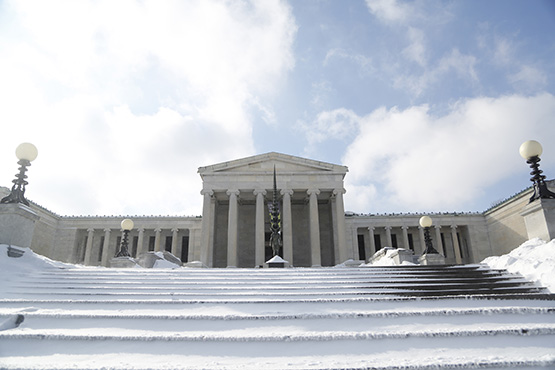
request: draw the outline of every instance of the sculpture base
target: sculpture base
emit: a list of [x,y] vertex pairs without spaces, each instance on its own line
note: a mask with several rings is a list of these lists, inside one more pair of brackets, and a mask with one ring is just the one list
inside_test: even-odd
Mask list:
[[418,258],[418,261],[420,265],[445,265],[445,258],[443,255],[439,254],[424,254]]
[[30,207],[20,203],[10,203],[6,204],[0,204],[0,244],[4,244],[17,246],[31,249],[35,226],[35,222],[40,218]]
[[265,262],[265,267],[272,268],[282,268],[289,267],[289,262],[281,258],[280,256],[276,255],[269,260]]
[[520,214],[523,216],[525,222],[528,239],[539,238],[547,242],[551,241],[555,236],[555,199],[544,199],[540,198],[535,200],[524,207]]
[[139,267],[134,259],[130,257],[115,257],[110,260],[110,267],[115,268],[128,268]]

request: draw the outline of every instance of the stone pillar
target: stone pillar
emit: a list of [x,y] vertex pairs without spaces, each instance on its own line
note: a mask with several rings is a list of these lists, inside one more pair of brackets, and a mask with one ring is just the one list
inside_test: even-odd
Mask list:
[[213,234],[212,236],[214,225],[214,210],[213,203],[215,203],[213,190],[201,190],[203,197],[203,208],[200,252],[200,260],[205,266],[212,267],[213,249]]
[[227,267],[237,267],[238,263],[237,262],[238,254],[237,256],[238,230],[238,202],[239,190],[228,190],[226,193],[229,197],[228,229],[227,252]]
[[528,239],[539,238],[547,242],[548,242],[555,238],[555,199],[545,199],[541,198],[535,200],[524,207],[520,214],[524,218]]
[[291,197],[293,194],[293,190],[286,189],[280,191],[283,196],[282,233],[283,241],[283,259],[289,262],[289,266],[293,266],[293,245],[292,222]]
[[373,256],[376,252],[375,240],[374,236],[374,232],[375,228],[371,226],[369,228],[368,226],[369,236],[369,246],[370,248],[368,256],[367,254],[367,259],[368,259]]
[[138,257],[146,252],[144,248],[144,233],[145,229],[143,228],[138,228],[138,238],[137,249],[137,253],[135,257]]
[[172,228],[171,231],[172,231],[172,235],[171,252],[173,255],[179,258],[180,258],[178,248],[178,231],[180,231],[176,228]]
[[453,242],[454,253],[455,253],[456,264],[462,264],[462,261],[460,247],[457,236],[457,231],[456,233],[457,226],[455,225],[451,225],[451,234]]
[[153,231],[155,231],[155,238],[154,247],[154,251],[157,252],[161,251],[161,232],[161,228],[157,228]]
[[92,250],[93,246],[94,230],[93,228],[89,228],[90,229],[87,229],[88,233],[86,245],[85,250],[84,265],[91,265]]
[[391,231],[392,227],[391,226],[387,226],[385,227],[386,235],[386,247],[393,247],[392,242]]
[[309,223],[310,235],[311,257],[311,261],[312,267],[321,267],[320,235],[319,228],[319,217],[317,196],[321,191],[317,189],[310,189],[306,192],[309,196]]
[[194,241],[198,232],[197,229],[189,229],[188,250],[187,262],[190,262],[198,260],[198,252],[195,251],[194,245]]
[[110,259],[111,259],[109,248],[110,242],[110,237],[111,229],[105,227],[104,232],[105,232],[102,253],[101,261],[101,265],[107,267]]
[[255,224],[255,266],[263,266],[265,259],[265,222],[264,201],[264,197],[266,194],[266,190],[254,190],[254,194],[256,197]]
[[403,238],[403,248],[407,250],[410,250],[410,247],[408,237],[408,226],[404,225],[402,226],[401,226]]
[[442,244],[441,233],[441,226],[439,225],[435,225],[435,229],[437,246],[435,246],[435,248],[441,255],[445,256],[443,242]]
[[35,222],[40,219],[40,216],[29,207],[21,203],[9,203],[5,204],[0,204],[0,244],[5,244],[27,248],[31,248],[34,234]]
[[350,259],[356,260],[360,259],[359,253],[358,250],[358,229],[356,226],[352,228],[351,233],[352,243],[352,247],[350,252],[350,256],[347,258]]
[[335,203],[335,218],[338,225],[334,225],[334,230],[337,234],[337,238],[339,255],[339,263],[345,262],[348,258],[348,255],[346,239],[345,214],[344,206],[343,195],[347,191],[342,188],[340,189],[335,189],[333,192],[336,198]]

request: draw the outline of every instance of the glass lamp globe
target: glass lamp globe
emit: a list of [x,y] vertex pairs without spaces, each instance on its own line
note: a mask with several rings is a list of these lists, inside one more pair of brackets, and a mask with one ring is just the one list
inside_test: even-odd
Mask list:
[[130,219],[124,219],[121,223],[121,228],[128,231],[132,230],[134,226],[134,222]]
[[431,227],[432,225],[432,219],[428,216],[422,216],[419,221],[420,226],[424,228]]
[[16,155],[19,160],[26,160],[30,162],[36,159],[38,152],[37,148],[33,144],[29,143],[21,143],[16,149]]
[[538,157],[542,154],[543,150],[541,144],[538,142],[534,140],[528,140],[521,145],[519,149],[519,152],[522,157],[527,160],[531,158],[536,156]]

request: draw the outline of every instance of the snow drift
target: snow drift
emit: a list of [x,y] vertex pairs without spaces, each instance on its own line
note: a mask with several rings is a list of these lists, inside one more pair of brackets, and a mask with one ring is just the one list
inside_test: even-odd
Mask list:
[[555,239],[548,243],[540,239],[536,238],[526,242],[506,255],[489,257],[481,262],[495,269],[504,269],[512,273],[517,273],[523,276],[529,280],[534,281],[547,288],[550,292],[555,293]]

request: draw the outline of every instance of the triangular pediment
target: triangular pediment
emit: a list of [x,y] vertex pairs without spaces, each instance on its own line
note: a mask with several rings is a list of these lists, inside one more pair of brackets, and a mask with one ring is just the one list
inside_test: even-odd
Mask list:
[[272,172],[275,166],[277,173],[312,173],[316,172],[325,173],[345,174],[349,169],[345,166],[337,165],[324,162],[273,152],[254,156],[198,168],[198,171],[201,176],[209,174],[224,173],[240,173],[244,174],[249,173],[265,173]]

